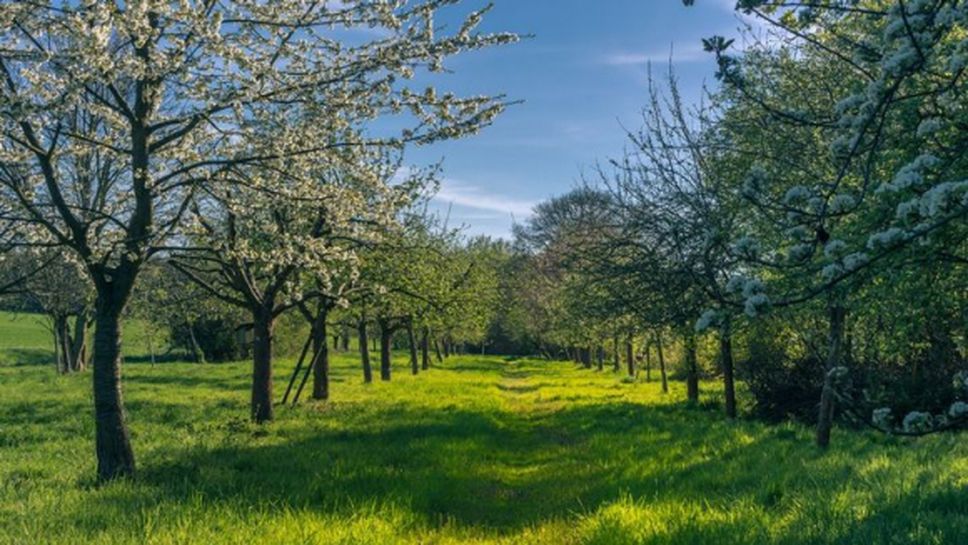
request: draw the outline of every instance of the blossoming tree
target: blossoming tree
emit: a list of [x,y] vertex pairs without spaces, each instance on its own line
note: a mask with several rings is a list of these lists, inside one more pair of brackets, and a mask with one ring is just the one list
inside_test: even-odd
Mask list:
[[[512,41],[514,36],[478,34],[475,29],[483,14],[472,12],[454,33],[439,36],[434,14],[459,0],[425,0],[385,2],[151,0],[120,2],[53,1],[6,3],[0,6],[0,161],[0,189],[18,221],[40,226],[52,240],[75,251],[95,286],[94,391],[98,477],[103,480],[132,475],[135,467],[121,395],[121,315],[144,262],[169,248],[203,182],[237,183],[239,169],[274,170],[289,159],[307,159],[322,151],[356,143],[316,138],[321,127],[336,136],[351,122],[406,108],[415,121],[411,126],[433,125],[436,136],[463,134],[487,123],[504,105],[490,97],[459,98],[399,85],[422,66],[440,70],[444,58],[460,51]],[[299,117],[291,130],[273,132],[274,145],[256,140]],[[419,140],[427,131],[406,136]],[[368,29],[362,38],[354,31]]]

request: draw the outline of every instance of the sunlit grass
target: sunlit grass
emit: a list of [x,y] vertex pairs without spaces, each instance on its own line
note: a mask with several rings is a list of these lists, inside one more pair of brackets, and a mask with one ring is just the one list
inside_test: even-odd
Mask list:
[[[832,450],[824,453],[812,446],[810,430],[799,426],[723,421],[711,393],[699,408],[686,407],[678,383],[664,396],[656,383],[625,383],[619,375],[576,369],[572,364],[464,356],[416,377],[409,376],[404,357],[398,356],[394,382],[363,385],[355,354],[336,356],[332,402],[279,409],[277,422],[261,428],[247,422],[248,364],[128,364],[125,369],[127,404],[140,473],[136,481],[95,487],[89,375],[56,376],[50,366],[0,366],[0,543],[114,544],[237,543],[563,543],[580,544],[857,543],[968,544],[968,450],[963,437],[951,435],[913,441],[849,432],[836,433]],[[282,361],[277,376],[276,395],[281,394],[293,362]]]

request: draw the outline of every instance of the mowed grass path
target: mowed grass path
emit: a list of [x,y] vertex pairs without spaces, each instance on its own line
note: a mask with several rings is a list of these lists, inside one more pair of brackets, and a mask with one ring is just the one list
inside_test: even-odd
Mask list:
[[[948,435],[914,441],[845,432],[836,433],[833,449],[825,453],[812,447],[810,430],[796,425],[769,426],[753,422],[728,423],[712,408],[686,408],[678,384],[664,397],[655,383],[624,383],[618,375],[576,369],[572,364],[469,356],[455,358],[418,377],[410,377],[399,355],[394,382],[363,385],[354,355],[336,357],[332,402],[279,409],[277,422],[260,428],[246,421],[249,365],[129,364],[125,369],[127,403],[140,474],[135,481],[95,487],[89,375],[57,377],[50,366],[0,366],[0,542],[29,544],[418,543],[663,544],[968,543],[968,449],[965,436]],[[279,364],[276,393],[281,394],[291,361]]]

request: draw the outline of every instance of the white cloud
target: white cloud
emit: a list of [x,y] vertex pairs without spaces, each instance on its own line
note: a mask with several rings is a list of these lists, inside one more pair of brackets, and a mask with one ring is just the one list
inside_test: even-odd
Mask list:
[[539,202],[496,194],[474,185],[461,182],[450,179],[444,179],[441,184],[440,188],[434,199],[440,203],[454,205],[478,210],[510,215],[520,218],[531,216],[533,207]]
[[644,52],[619,52],[605,55],[601,62],[610,66],[638,66],[650,63],[661,64],[669,62],[670,58],[674,63],[693,62],[710,60],[714,57],[702,49],[701,45],[699,43],[683,48],[672,48],[663,52],[658,51]]

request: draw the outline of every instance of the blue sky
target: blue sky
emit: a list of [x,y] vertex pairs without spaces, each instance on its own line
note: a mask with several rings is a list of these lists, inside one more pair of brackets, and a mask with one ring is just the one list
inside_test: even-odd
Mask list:
[[462,140],[434,145],[409,151],[408,161],[419,165],[443,161],[444,170],[441,190],[434,202],[443,210],[450,210],[451,224],[468,224],[468,233],[508,236],[513,217],[521,222],[535,203],[574,188],[583,173],[598,161],[620,155],[625,140],[622,127],[637,128],[646,97],[647,63],[653,62],[653,72],[665,71],[671,53],[684,96],[696,99],[703,83],[714,85],[715,61],[701,49],[701,38],[715,34],[735,36],[742,23],[731,9],[736,0],[697,0],[697,5],[686,9],[680,0],[494,0],[495,8],[488,15],[482,28],[535,35],[514,45],[461,55],[450,60],[446,67],[456,72],[440,81],[439,88],[467,94],[504,93],[509,99],[525,101],[507,111],[495,124],[478,135]]

